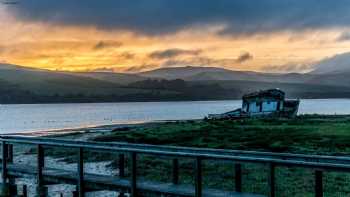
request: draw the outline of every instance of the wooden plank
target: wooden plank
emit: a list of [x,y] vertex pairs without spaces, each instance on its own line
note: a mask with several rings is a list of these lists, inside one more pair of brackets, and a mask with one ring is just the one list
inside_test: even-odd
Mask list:
[[85,192],[84,189],[84,152],[83,148],[79,148],[78,151],[78,169],[77,167],[78,173],[78,187],[77,192],[78,190],[78,196],[80,197],[84,197]]
[[[195,190],[192,186],[188,185],[180,185],[182,184],[175,185],[171,183],[167,183],[152,181],[145,181],[137,180],[137,192],[152,192],[156,194],[173,195],[186,197],[191,196],[195,196]],[[84,176],[84,183],[85,189],[94,190],[106,190],[117,191],[130,189],[131,181],[126,178],[122,179],[117,177],[105,175],[99,175],[95,174],[85,173]],[[72,171],[58,169],[46,168],[43,171],[43,178],[45,182],[55,183],[60,184],[64,183],[71,184],[77,184],[76,172]],[[220,190],[208,189],[204,189],[202,193],[205,197],[264,197],[266,196],[256,194],[242,193]],[[14,164],[8,164],[8,171],[10,176],[20,177],[24,175],[26,176],[31,175],[36,176],[37,172],[32,167],[24,165]]]

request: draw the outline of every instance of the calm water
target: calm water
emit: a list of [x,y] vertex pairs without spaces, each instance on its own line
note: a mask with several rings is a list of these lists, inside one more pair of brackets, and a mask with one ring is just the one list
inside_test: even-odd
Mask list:
[[[160,120],[174,120],[195,119],[202,118],[210,113],[222,113],[237,108],[241,106],[241,100],[232,100],[228,101],[210,101],[188,102],[149,102],[127,103],[106,103],[84,104],[46,104],[24,105],[0,105],[0,133],[8,133],[27,132],[71,128],[123,123],[132,123],[153,121]],[[299,112],[301,114],[311,114],[315,113],[322,114],[350,114],[350,99],[312,99],[301,101]]]

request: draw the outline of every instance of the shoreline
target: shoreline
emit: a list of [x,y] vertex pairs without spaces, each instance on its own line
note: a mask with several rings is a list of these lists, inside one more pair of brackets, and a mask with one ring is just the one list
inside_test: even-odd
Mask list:
[[[0,134],[0,136],[12,136],[35,137],[64,137],[80,135],[98,133],[102,134],[107,133],[119,128],[123,128],[127,127],[131,128],[140,127],[147,127],[153,125],[158,125],[166,123],[183,122],[195,121],[199,121],[204,120],[203,118],[199,119],[195,119],[173,120],[161,120],[145,121],[126,123],[119,123],[107,124],[78,127],[67,128],[59,129],[44,130],[24,132],[19,132]],[[350,114],[300,114],[296,117],[307,117],[328,118],[333,118],[350,117]]]
[[119,128],[130,127],[142,127],[161,124],[164,123],[178,122],[195,121],[202,120],[200,119],[192,119],[190,120],[167,120],[151,121],[147,122],[127,123],[123,123],[100,125],[84,127],[69,128],[59,129],[46,130],[38,131],[34,131],[26,133],[16,132],[17,133],[0,134],[3,136],[14,136],[35,137],[62,137],[73,136],[81,134],[82,135],[86,134],[101,133],[110,132],[114,130]]

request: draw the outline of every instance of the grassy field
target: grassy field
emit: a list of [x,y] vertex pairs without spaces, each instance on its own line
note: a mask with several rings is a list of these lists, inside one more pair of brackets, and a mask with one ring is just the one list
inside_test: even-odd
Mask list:
[[333,155],[348,154],[350,149],[350,116],[300,116],[294,119],[255,119],[237,120],[215,121],[192,121],[165,123],[142,128],[142,127],[124,131],[120,130],[94,138],[93,140],[109,142],[114,141],[120,141],[134,143],[141,143],[161,145],[170,145],[194,147],[202,147],[226,149],[257,150],[279,152],[288,152],[310,154],[322,154]]
[[[144,127],[140,127],[119,129],[90,139],[94,141],[113,142],[123,142],[196,147],[204,147],[225,149],[266,151],[328,155],[350,155],[350,116],[326,116],[310,115],[308,116],[300,116],[294,119],[258,119],[211,121],[186,121],[152,124]],[[306,196],[314,196],[314,186],[313,171],[308,169],[276,167],[277,196],[283,197]],[[211,161],[204,161],[204,186],[212,188],[223,188],[229,190],[234,189],[234,164],[229,162]],[[253,164],[243,164],[243,191],[264,194],[268,194],[267,175],[269,166]],[[171,181],[171,160],[167,158],[157,158],[143,155],[140,159],[140,169],[138,173],[146,179],[165,181]],[[350,176],[340,173],[326,172],[324,179],[325,196],[350,196]],[[180,163],[180,182],[185,183],[193,183],[193,161],[184,158]],[[92,161],[101,160],[113,160],[111,167],[117,167],[116,155],[103,155],[91,153],[85,158]],[[49,153],[54,156],[64,156],[67,161],[73,161],[76,154],[65,150],[56,150]]]

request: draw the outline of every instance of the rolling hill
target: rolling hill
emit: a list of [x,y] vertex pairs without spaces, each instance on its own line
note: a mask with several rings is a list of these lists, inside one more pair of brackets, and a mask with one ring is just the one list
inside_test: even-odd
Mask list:
[[287,92],[288,97],[303,98],[350,98],[350,72],[317,74],[312,73],[304,74],[293,73],[285,74],[277,74],[228,70],[220,68],[208,67],[183,67],[163,68],[136,74],[93,72],[59,72],[28,68],[12,65],[0,64],[0,103],[34,103],[57,102],[105,102],[128,101],[159,101],[182,100],[204,100],[227,99],[238,99],[244,94],[253,91],[271,88],[279,88]]
[[350,73],[350,52],[347,53],[339,54],[329,58],[327,58],[317,63],[314,67],[315,69],[310,73],[315,74],[335,74],[346,73]]
[[196,67],[188,66],[186,67],[176,67],[162,68],[146,72],[139,73],[139,75],[146,77],[155,78],[161,78],[170,80],[173,79],[182,79],[188,81],[211,81],[215,80],[219,81],[232,80],[253,81],[276,82],[281,82],[302,83],[306,81],[308,77],[303,74],[294,73],[286,74],[279,74],[265,73],[246,71],[235,71],[221,68],[211,67]]
[[313,99],[318,98],[316,99],[325,98],[350,98],[350,87],[344,87],[328,85],[307,84],[297,83],[280,83],[272,82],[250,81],[199,81],[190,83],[194,84],[216,84],[228,91],[237,92],[241,95],[260,90],[265,89],[269,89],[278,88],[286,92],[286,96],[290,98],[308,98]]
[[16,85],[21,88],[39,94],[69,93],[79,93],[88,89],[92,92],[96,91],[100,91],[100,89],[112,89],[116,85],[105,82],[85,77],[78,77],[67,74],[62,73],[36,69],[26,68],[17,66],[7,65],[0,65],[0,79],[1,79],[10,83]]
[[333,86],[346,87],[350,87],[350,68],[348,72],[335,72],[319,74],[312,73],[314,72],[304,74],[298,73],[277,74],[273,73],[264,73],[245,71],[234,71],[220,68],[206,67],[192,67],[180,67],[162,68],[151,71],[140,73],[141,76],[148,77],[168,79],[168,80],[175,79],[182,79],[188,81],[248,81],[257,82],[278,83],[282,83],[320,85]]
[[[133,100],[139,100],[144,97],[155,97],[153,91],[128,87],[111,82],[109,79],[99,79],[92,77],[84,76],[62,72],[57,72],[45,70],[28,68],[14,65],[0,64],[0,81],[2,84],[2,89],[0,89],[0,102],[4,98],[12,98],[5,101],[15,102],[25,102],[25,97],[29,103],[36,102],[103,102]],[[165,91],[158,91],[157,94],[162,95],[174,94],[173,92],[163,90]]]
[[75,73],[66,73],[68,74],[78,76],[87,77],[95,79],[109,82],[120,85],[125,85],[139,81],[145,80],[148,78],[134,74],[119,73],[105,72],[77,72]]

